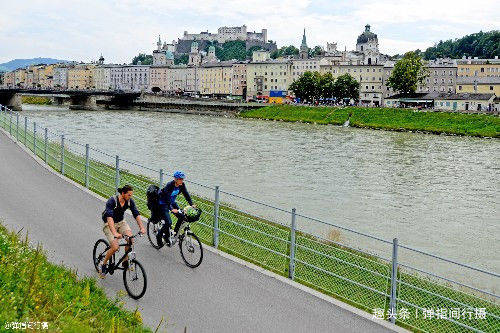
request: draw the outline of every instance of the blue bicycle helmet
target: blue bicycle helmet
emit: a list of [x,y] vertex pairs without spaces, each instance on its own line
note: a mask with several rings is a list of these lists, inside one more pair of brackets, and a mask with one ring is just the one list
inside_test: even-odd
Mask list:
[[176,171],[173,175],[173,177],[179,179],[183,179],[185,178],[185,174],[181,171]]

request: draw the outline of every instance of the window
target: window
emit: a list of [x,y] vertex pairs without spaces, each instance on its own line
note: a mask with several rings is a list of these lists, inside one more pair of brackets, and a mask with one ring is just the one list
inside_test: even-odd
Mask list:
[[481,73],[484,73],[484,68],[481,68]]
[[490,88],[490,91],[492,91],[494,87],[492,86],[488,87]]

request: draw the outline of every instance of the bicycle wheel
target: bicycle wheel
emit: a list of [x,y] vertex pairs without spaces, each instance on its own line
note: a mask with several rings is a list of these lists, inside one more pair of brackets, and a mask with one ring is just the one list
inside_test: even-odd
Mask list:
[[123,271],[123,279],[126,290],[130,297],[136,300],[140,298],[145,294],[147,286],[147,280],[146,273],[142,265],[136,260],[132,259],[129,263],[129,267]]
[[148,221],[147,226],[147,233],[149,241],[151,244],[155,249],[159,249],[159,247],[157,243],[156,236],[157,232],[161,229],[163,225],[163,221],[161,221],[155,224],[150,221]]
[[93,250],[93,260],[96,271],[100,272],[99,271],[99,267],[104,259],[106,255],[106,254],[110,247],[108,242],[107,241],[103,239],[99,239],[95,244]]
[[203,251],[201,242],[195,234],[191,232],[187,232],[189,233],[184,234],[180,240],[179,244],[181,255],[184,261],[188,267],[194,268],[198,267],[201,263],[203,258]]

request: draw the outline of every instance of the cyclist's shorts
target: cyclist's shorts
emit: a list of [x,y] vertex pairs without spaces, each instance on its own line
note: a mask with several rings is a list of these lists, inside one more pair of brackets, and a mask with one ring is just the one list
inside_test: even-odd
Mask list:
[[[123,235],[125,234],[127,230],[131,232],[131,229],[126,221],[123,221],[119,222],[114,224],[114,225],[117,232]],[[109,243],[111,244],[111,243],[114,239],[114,237],[109,228],[108,224],[106,222],[103,228],[103,231],[106,236]],[[119,252],[120,248],[118,248]]]

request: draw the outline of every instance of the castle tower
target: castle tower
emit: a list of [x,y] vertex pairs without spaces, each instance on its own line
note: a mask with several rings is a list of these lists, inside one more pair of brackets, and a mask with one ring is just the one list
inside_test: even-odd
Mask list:
[[364,64],[375,64],[379,62],[380,55],[378,47],[378,38],[376,34],[370,31],[370,26],[368,23],[365,27],[365,31],[357,37],[356,51],[363,53],[364,57]]
[[159,34],[157,45],[157,50],[161,50],[162,43],[161,42],[160,36]]
[[308,59],[308,47],[306,42],[305,27],[304,29],[304,34],[303,32],[302,42],[300,46],[299,53],[299,58],[302,59]]
[[199,65],[201,62],[201,57],[198,51],[198,43],[195,41],[193,41],[191,45],[191,51],[189,54],[189,58],[188,65],[195,66],[199,66]]
[[207,55],[203,60],[204,63],[210,63],[217,62],[218,60],[215,53],[215,48],[212,44],[211,46],[209,46]]

